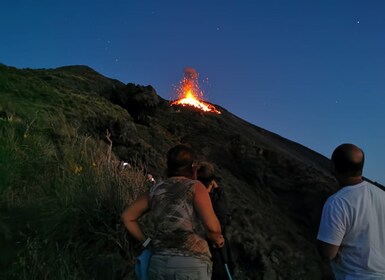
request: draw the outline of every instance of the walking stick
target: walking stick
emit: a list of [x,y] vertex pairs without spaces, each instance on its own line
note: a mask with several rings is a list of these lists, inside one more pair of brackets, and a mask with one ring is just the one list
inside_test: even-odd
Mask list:
[[221,249],[220,247],[219,250],[222,261],[224,264],[225,269],[229,280],[232,280],[232,278],[227,262],[227,253],[226,255],[223,251],[224,246],[225,247],[224,245]]

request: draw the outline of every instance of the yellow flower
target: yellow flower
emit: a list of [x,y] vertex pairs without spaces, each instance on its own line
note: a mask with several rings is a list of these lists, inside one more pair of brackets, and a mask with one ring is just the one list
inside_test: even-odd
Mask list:
[[74,172],[72,173],[79,174],[81,173],[83,169],[82,166],[78,165],[76,165],[74,166],[70,169]]

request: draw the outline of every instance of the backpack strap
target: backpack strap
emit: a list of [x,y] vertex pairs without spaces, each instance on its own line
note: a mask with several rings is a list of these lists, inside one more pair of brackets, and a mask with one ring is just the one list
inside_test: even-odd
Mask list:
[[361,177],[364,178],[362,179],[374,185],[384,191],[385,191],[385,186],[382,185],[376,182],[372,181],[369,179],[365,177]]

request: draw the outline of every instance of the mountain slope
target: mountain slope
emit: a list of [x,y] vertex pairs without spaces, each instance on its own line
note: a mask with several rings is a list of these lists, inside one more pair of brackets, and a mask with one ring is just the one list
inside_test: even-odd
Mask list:
[[315,240],[321,208],[325,198],[338,187],[329,173],[329,159],[305,147],[243,120],[217,105],[222,114],[204,113],[192,108],[170,106],[168,101],[161,98],[151,86],[127,85],[103,76],[86,66],[70,66],[53,69],[19,69],[0,65],[0,116],[3,122],[21,123],[42,131],[47,131],[46,135],[55,145],[59,145],[71,138],[82,135],[108,142],[105,137],[108,130],[111,134],[112,150],[117,159],[125,161],[136,167],[141,166],[145,173],[151,173],[158,181],[164,176],[166,151],[176,143],[188,143],[197,151],[199,158],[213,162],[218,173],[220,185],[224,187],[229,199],[231,218],[227,233],[231,243],[238,268],[236,273],[240,279],[326,279],[329,272],[316,251]]

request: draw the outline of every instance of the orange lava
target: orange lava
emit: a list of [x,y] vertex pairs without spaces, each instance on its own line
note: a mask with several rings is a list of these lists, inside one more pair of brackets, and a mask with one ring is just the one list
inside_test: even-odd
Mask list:
[[212,105],[202,101],[203,97],[203,92],[199,89],[198,78],[198,73],[194,69],[190,68],[185,68],[185,75],[183,79],[180,83],[180,85],[177,91],[178,95],[178,99],[170,103],[170,105],[192,106],[201,110],[205,112],[213,112],[218,114],[222,113]]

